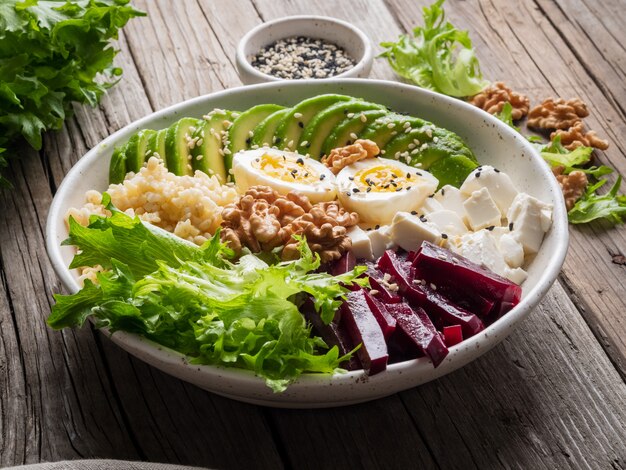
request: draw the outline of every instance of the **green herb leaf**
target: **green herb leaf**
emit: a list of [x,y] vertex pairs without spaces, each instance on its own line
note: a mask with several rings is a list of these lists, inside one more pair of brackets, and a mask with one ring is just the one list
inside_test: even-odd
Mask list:
[[615,224],[623,223],[626,218],[626,195],[617,195],[623,177],[619,176],[611,189],[605,194],[599,195],[595,192],[608,181],[604,179],[587,188],[585,194],[576,203],[573,208],[569,211],[568,216],[569,221],[574,224],[587,223],[600,218],[605,218]]
[[110,44],[111,39],[117,39],[118,32],[131,18],[145,15],[128,5],[128,0],[84,0],[74,1],[50,0],[3,0],[0,4],[0,147],[10,149],[0,159],[0,184],[3,180],[1,172],[6,165],[6,157],[18,155],[16,144],[23,138],[37,151],[42,145],[42,131],[61,129],[64,120],[72,111],[71,102],[88,103],[94,107],[108,87],[116,82],[119,69],[113,67],[112,62],[117,52]]
[[484,80],[467,31],[461,31],[445,20],[445,13],[442,7],[444,0],[437,0],[433,5],[423,8],[424,27],[417,26],[413,31],[413,38],[402,34],[396,42],[384,42],[380,45],[386,49],[380,56],[387,58],[394,71],[402,77],[412,81],[419,86],[455,97],[462,97],[475,95],[487,86],[488,82]]
[[516,131],[519,132],[520,128],[515,126],[513,122],[512,114],[513,108],[510,102],[506,102],[503,106],[502,111],[494,116],[503,122]]

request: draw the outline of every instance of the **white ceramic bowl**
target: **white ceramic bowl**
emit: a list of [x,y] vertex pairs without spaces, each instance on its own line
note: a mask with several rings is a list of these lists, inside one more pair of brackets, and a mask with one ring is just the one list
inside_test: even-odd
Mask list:
[[64,286],[72,293],[78,290],[77,273],[69,270],[68,266],[74,254],[73,248],[59,245],[69,235],[63,220],[68,208],[81,206],[84,202],[84,193],[89,189],[106,190],[108,165],[114,147],[126,142],[133,133],[142,128],[164,128],[183,116],[199,117],[215,107],[237,110],[243,110],[260,103],[294,104],[305,98],[325,93],[343,93],[381,103],[401,112],[405,112],[424,118],[458,133],[474,151],[480,163],[494,165],[510,175],[519,189],[554,205],[553,223],[538,254],[528,266],[528,277],[523,286],[522,300],[514,309],[480,333],[453,347],[444,361],[436,370],[428,359],[422,358],[390,365],[386,371],[368,378],[361,370],[332,376],[311,374],[303,376],[283,393],[275,394],[251,372],[232,368],[191,365],[184,356],[136,335],[118,332],[110,338],[133,355],[166,372],[212,392],[246,402],[279,407],[307,408],[345,405],[374,399],[416,386],[449,373],[475,359],[502,341],[539,302],[556,279],[565,257],[568,241],[568,230],[566,212],[560,190],[548,167],[526,139],[492,116],[464,102],[415,87],[392,82],[369,80],[340,79],[281,82],[231,89],[186,101],[150,115],[121,129],[88,152],[69,172],[56,193],[49,214],[46,231],[48,252],[54,267]]
[[236,64],[241,79],[244,84],[252,84],[275,81],[283,81],[283,79],[263,73],[251,65],[249,58],[259,52],[261,48],[281,39],[297,36],[302,36],[326,40],[343,48],[356,62],[354,67],[331,78],[363,78],[369,75],[373,60],[373,50],[369,39],[362,31],[349,23],[335,18],[320,16],[303,15],[286,17],[260,24],[247,33],[239,42],[236,53]]

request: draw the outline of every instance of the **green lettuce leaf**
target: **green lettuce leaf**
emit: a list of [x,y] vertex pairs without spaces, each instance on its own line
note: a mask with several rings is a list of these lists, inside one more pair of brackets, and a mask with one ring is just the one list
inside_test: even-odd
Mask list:
[[595,192],[608,181],[604,179],[587,188],[585,193],[568,213],[569,222],[574,224],[587,223],[597,219],[604,218],[615,224],[622,224],[626,218],[626,195],[617,195],[622,179],[621,174],[607,194],[599,195]]
[[444,0],[437,0],[433,5],[423,8],[424,27],[414,27],[413,36],[401,35],[397,42],[384,42],[380,45],[386,49],[380,57],[386,57],[395,72],[402,77],[412,81],[419,86],[433,90],[453,97],[463,97],[475,95],[487,86],[488,82],[484,80],[467,31],[460,31],[445,19],[445,13],[442,7]]
[[578,147],[572,151],[567,150],[561,143],[561,136],[556,135],[550,144],[541,149],[541,156],[553,167],[561,166],[566,167],[564,171],[566,174],[576,170],[580,170],[579,166],[586,164],[590,161],[594,148],[582,146]]
[[118,32],[130,19],[144,14],[130,6],[128,0],[80,0],[76,1],[50,0],[3,0],[0,4],[0,147],[8,149],[0,158],[0,183],[4,182],[1,173],[6,164],[6,157],[19,155],[17,144],[23,139],[38,151],[42,146],[42,133],[47,130],[60,129],[64,121],[72,113],[71,102],[87,103],[95,107],[104,92],[118,80],[121,70],[111,64],[117,52],[109,42],[117,38]]
[[513,108],[510,102],[506,102],[503,106],[502,111],[494,116],[503,122],[516,131],[519,132],[520,128],[515,126],[513,121],[512,114]]
[[310,295],[323,321],[330,322],[351,284],[365,285],[367,280],[358,278],[365,266],[339,276],[315,272],[320,266],[319,256],[311,251],[305,240],[299,239],[300,258],[293,261],[269,263],[252,254],[245,254],[236,262],[232,260],[233,252],[220,242],[218,234],[199,248],[115,209],[105,194],[104,202],[112,213],[110,217],[93,216],[88,228],[71,221],[70,236],[66,242],[80,249],[71,266],[104,266],[106,270],[97,274],[97,283],[88,282],[74,295],[57,295],[47,323],[54,328],[82,326],[88,317],[94,317],[96,326],[136,333],[192,357],[195,363],[226,365],[254,370],[274,391],[281,391],[303,372],[333,373],[343,360],[336,347],[330,349],[319,337],[312,337],[310,329],[298,308],[303,295]]

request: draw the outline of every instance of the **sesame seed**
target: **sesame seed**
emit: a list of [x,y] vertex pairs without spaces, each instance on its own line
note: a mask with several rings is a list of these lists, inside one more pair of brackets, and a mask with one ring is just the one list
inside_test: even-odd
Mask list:
[[357,137],[356,133],[352,132],[350,135],[350,137],[354,140],[358,139],[358,135]]
[[509,229],[509,231],[513,231],[514,226],[513,222],[511,222],[508,227]]
[[289,148],[293,147],[294,141],[292,140],[290,140],[287,145],[288,149]]
[[360,119],[363,123],[367,122],[367,116],[365,114],[361,113],[360,118]]
[[448,237],[448,235],[444,233],[442,233],[441,236],[443,239],[447,239]]
[[301,120],[300,122],[299,120],[298,125],[300,128],[304,128],[304,124]]
[[248,133],[248,135],[251,139],[254,135],[254,133],[251,129]]
[[417,215],[417,211],[413,210],[412,212],[411,210],[411,215],[415,215],[413,216]]
[[351,119],[352,118],[354,117],[355,113],[348,113],[346,116]]
[[437,290],[437,286],[435,284],[431,283],[430,286],[432,290]]
[[395,127],[395,123],[390,123],[388,125],[387,123],[387,127],[390,129],[393,129]]
[[302,113],[297,112],[293,114],[294,118],[299,119],[302,117]]
[[306,141],[303,141],[300,145],[300,146],[305,147],[308,145],[308,141],[304,140]]

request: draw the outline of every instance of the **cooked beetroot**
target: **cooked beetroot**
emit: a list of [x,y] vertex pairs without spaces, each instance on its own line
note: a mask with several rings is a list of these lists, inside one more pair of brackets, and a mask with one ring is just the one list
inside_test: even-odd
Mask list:
[[[342,356],[353,350],[355,346],[345,328],[333,321],[329,324],[325,324],[321,319],[320,315],[316,311],[313,302],[310,297],[307,297],[300,310],[308,322],[311,324],[314,334],[322,338],[329,347],[337,346],[339,350],[339,355]],[[354,353],[349,360],[341,365],[348,370],[356,370],[362,368],[361,363]]]
[[346,300],[341,307],[341,318],[340,323],[345,325],[353,343],[356,344],[362,343],[357,353],[364,369],[371,375],[384,371],[388,361],[388,353],[387,346],[383,332],[368,304],[365,295],[365,291],[361,290],[350,292],[347,296]]
[[521,290],[520,286],[469,260],[450,251],[428,242],[424,242],[414,258],[413,265],[417,269],[416,276],[423,278],[437,285],[439,284],[462,287],[464,291],[469,292],[473,291],[485,298],[495,301],[499,304],[505,302],[517,305],[521,297]]
[[370,295],[366,291],[365,296],[367,303],[379,324],[386,339],[387,339],[392,335],[396,328],[396,319],[390,314],[385,306],[378,300]]
[[399,287],[401,294],[413,304],[424,309],[433,316],[433,321],[437,322],[439,326],[458,324],[462,325],[465,336],[469,337],[484,329],[484,324],[478,317],[471,312],[455,304],[447,298],[426,282],[422,283],[411,277],[412,271],[409,262],[401,259],[393,252],[388,251],[379,259],[379,265],[382,270],[392,276],[393,280]]
[[330,271],[330,273],[334,276],[340,275],[350,271],[355,267],[356,263],[356,259],[354,255],[351,251],[347,251],[341,258],[332,264]]
[[365,274],[369,277],[371,290],[376,292],[374,293],[370,292],[371,295],[386,304],[391,303],[397,303],[401,301],[401,298],[396,293],[389,290],[382,281],[384,277],[384,273],[377,268],[375,264],[369,263],[367,265],[368,268]]
[[467,291],[451,285],[439,284],[437,290],[438,292],[458,306],[475,314],[481,318],[486,318],[494,309],[496,302],[485,298],[475,292]]
[[447,326],[443,328],[443,332],[444,340],[446,346],[450,347],[455,345],[463,341],[463,338],[461,325],[454,325],[452,326]]
[[448,354],[448,350],[439,333],[424,310],[418,307],[413,309],[408,305],[404,303],[392,304],[388,306],[389,313],[396,318],[398,330],[408,337],[418,349],[432,360],[434,367],[438,366]]

